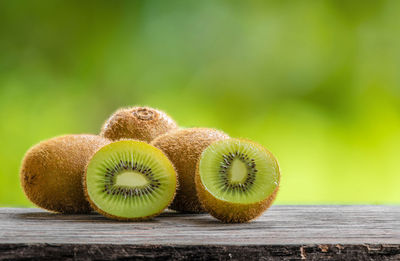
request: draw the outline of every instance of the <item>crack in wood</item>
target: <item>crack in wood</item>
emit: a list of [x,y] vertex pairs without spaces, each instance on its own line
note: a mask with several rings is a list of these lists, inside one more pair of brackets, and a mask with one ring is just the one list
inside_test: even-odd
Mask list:
[[[321,245],[279,245],[261,246],[257,245],[249,246],[202,246],[148,245],[144,246],[122,245],[85,245],[63,244],[21,244],[15,245],[12,244],[8,245],[2,245],[0,252],[0,260],[53,260],[57,259],[70,260],[124,260],[131,259],[146,260],[150,259],[161,260],[269,260],[400,260],[400,245],[342,245],[341,249],[334,245],[326,245],[321,249]],[[371,251],[368,249],[376,249]]]

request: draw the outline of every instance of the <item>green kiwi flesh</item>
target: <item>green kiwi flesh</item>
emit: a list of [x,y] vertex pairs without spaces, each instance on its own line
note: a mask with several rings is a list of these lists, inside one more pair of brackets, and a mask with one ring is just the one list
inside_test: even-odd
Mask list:
[[176,173],[173,166],[167,157],[158,149],[144,142],[132,140],[121,140],[107,145],[97,151],[91,159],[87,167],[84,182],[84,186],[86,195],[93,208],[100,213],[108,217],[123,220],[137,220],[146,219],[156,215],[165,209],[173,199],[175,194],[177,183]]
[[253,142],[239,139],[227,139],[215,142],[205,149],[201,155],[196,174],[196,188],[203,207],[213,215],[225,222],[245,222],[252,219],[260,214],[270,206],[274,198],[279,187],[280,177],[279,167],[277,161],[273,155],[262,146]]

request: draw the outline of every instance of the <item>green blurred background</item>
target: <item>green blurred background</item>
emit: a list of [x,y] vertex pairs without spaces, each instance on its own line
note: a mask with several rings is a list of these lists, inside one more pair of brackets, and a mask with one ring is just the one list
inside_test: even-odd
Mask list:
[[0,130],[0,206],[32,206],[24,197],[19,184],[19,167],[24,154],[28,148],[41,140],[68,133],[98,133],[102,122],[120,106],[146,105],[165,110],[182,126],[206,126],[222,129],[232,136],[249,138],[266,146],[277,156],[282,168],[282,187],[276,203],[283,204],[323,203],[400,204],[400,166],[399,162],[400,128],[400,1],[232,1],[155,1],[0,1]]

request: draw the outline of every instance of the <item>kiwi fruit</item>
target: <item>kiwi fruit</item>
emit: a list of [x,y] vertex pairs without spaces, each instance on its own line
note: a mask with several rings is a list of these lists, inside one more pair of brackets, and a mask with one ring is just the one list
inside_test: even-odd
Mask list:
[[97,149],[110,142],[106,139],[95,135],[80,134],[82,135],[69,135],[53,138],[42,142],[29,149],[23,160],[20,172],[20,179],[23,190],[28,199],[37,206],[54,212],[65,213],[87,213],[91,211],[90,205],[86,200],[83,192],[82,183],[82,177],[84,173],[86,165],[89,159]]
[[196,195],[195,180],[195,175],[197,162],[203,150],[215,141],[229,138],[228,135],[218,130],[206,128],[189,128],[187,129],[179,129],[157,137],[151,144],[161,149],[168,157],[174,165],[178,174],[179,186],[176,197],[169,208],[178,211],[192,213],[202,213],[204,211]]
[[141,220],[150,218],[162,212],[170,203],[174,197],[177,185],[177,179],[175,170],[172,164],[162,151],[142,141],[132,140],[121,140],[109,144],[103,147],[96,152],[88,163],[83,181],[85,194],[92,207],[99,213],[109,218],[128,221]]
[[280,177],[280,172],[278,163],[276,159],[270,152],[260,145],[250,141],[238,139],[226,139],[213,143],[203,151],[197,166],[196,175],[196,187],[199,199],[202,205],[210,214],[223,222],[230,223],[238,223],[247,222],[257,217],[270,207],[274,200],[279,189]]
[[158,136],[177,128],[177,125],[174,120],[165,113],[159,110],[147,107],[133,107],[129,108],[123,108],[118,110],[108,118],[103,126],[100,135],[114,141],[121,139],[134,139],[149,142]]

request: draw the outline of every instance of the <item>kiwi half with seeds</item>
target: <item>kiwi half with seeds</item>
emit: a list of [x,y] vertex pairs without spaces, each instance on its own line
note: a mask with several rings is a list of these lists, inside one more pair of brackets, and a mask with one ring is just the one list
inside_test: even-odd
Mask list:
[[40,207],[55,212],[76,214],[81,213],[87,213],[91,211],[90,205],[86,200],[83,192],[82,183],[82,178],[84,174],[87,163],[92,155],[101,147],[109,143],[111,141],[96,135],[82,134],[80,135],[69,135],[53,138],[42,142],[32,147],[26,154],[22,163],[20,174],[21,185],[26,195],[31,202]]
[[224,222],[231,223],[236,223],[247,222],[257,217],[270,207],[274,200],[279,189],[280,177],[280,172],[278,163],[276,159],[270,152],[260,145],[250,141],[238,139],[226,139],[213,143],[203,151],[197,166],[196,177],[196,187],[199,199],[202,205],[211,215]]
[[134,139],[149,142],[158,136],[168,132],[177,128],[177,125],[173,119],[165,113],[157,109],[146,107],[134,107],[130,108],[123,108],[118,110],[110,116],[103,126],[100,135],[114,141],[122,139]]
[[171,209],[183,212],[194,213],[200,213],[205,212],[200,203],[197,197],[195,183],[195,175],[197,162],[203,150],[213,142],[223,139],[229,138],[229,136],[223,132],[218,130],[207,128],[190,128],[186,129],[181,129],[169,132],[156,138],[151,144],[161,149],[168,157],[174,165],[178,173],[179,185],[176,196],[169,209]]
[[103,147],[95,153],[89,162],[86,171],[83,182],[86,196],[92,207],[98,212],[109,218],[121,220],[142,220],[150,218],[162,212],[170,203],[173,199],[175,194],[177,183],[176,173],[172,164],[166,156],[158,149],[142,141],[128,140],[123,140],[111,143]]

